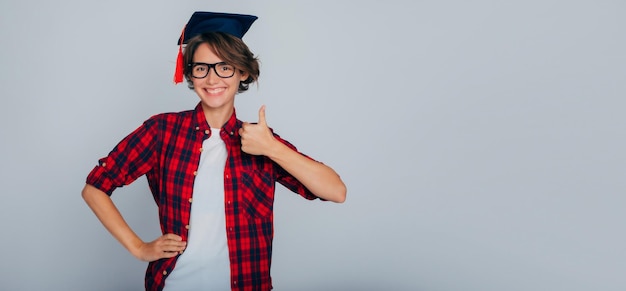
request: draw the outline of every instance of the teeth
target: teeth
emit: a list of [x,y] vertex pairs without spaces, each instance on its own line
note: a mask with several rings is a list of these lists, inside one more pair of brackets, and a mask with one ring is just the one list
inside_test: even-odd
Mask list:
[[214,89],[206,89],[207,92],[212,94],[221,92],[225,90],[224,88],[216,88]]

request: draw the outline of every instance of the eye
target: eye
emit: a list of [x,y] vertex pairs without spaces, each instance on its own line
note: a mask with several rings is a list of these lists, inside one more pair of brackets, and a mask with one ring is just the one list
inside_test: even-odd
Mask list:
[[222,71],[223,72],[229,72],[234,71],[234,67],[230,65],[222,64],[224,65],[218,65],[218,70]]
[[196,72],[205,72],[207,70],[207,66],[202,64],[196,64],[195,66],[194,64],[193,70]]

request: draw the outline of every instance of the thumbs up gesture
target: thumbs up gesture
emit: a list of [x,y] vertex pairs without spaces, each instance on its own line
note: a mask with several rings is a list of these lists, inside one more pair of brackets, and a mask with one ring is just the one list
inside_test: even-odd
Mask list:
[[265,104],[259,108],[259,118],[258,123],[252,123],[244,122],[241,129],[238,130],[241,138],[241,148],[243,152],[254,155],[267,155],[272,148],[276,140],[273,135],[267,124],[265,116]]

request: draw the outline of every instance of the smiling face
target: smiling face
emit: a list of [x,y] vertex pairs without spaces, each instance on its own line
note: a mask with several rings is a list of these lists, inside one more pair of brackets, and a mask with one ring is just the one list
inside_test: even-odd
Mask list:
[[[231,78],[222,78],[217,75],[212,67],[205,78],[190,78],[193,84],[193,88],[201,100],[202,106],[206,114],[216,115],[230,117],[234,107],[234,98],[238,90],[240,82],[245,80],[249,77],[247,73],[243,73],[237,68],[234,74]],[[221,58],[216,55],[207,43],[202,43],[197,48],[193,56],[193,63],[202,63],[211,64],[223,62]]]

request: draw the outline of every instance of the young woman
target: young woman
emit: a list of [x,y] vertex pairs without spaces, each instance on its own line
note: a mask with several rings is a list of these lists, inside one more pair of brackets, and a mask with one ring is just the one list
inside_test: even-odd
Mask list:
[[[241,38],[257,17],[248,15],[202,12],[196,12],[190,19],[178,44],[187,44],[181,59],[183,69],[177,71],[186,78],[189,87],[195,91],[201,101],[193,110],[155,115],[126,137],[89,173],[82,195],[86,202],[109,232],[134,256],[149,263],[145,280],[146,290],[271,290],[270,266],[273,232],[273,200],[276,181],[307,199],[320,199],[342,203],[345,199],[347,189],[339,176],[329,167],[298,152],[295,147],[277,135],[267,126],[264,107],[260,107],[258,123],[248,123],[237,120],[234,104],[236,94],[247,91],[249,84],[257,81],[259,74],[259,63]],[[150,242],[143,242],[127,224],[109,197],[115,188],[129,184],[142,175],[146,176],[159,212],[160,223],[163,235]]]

